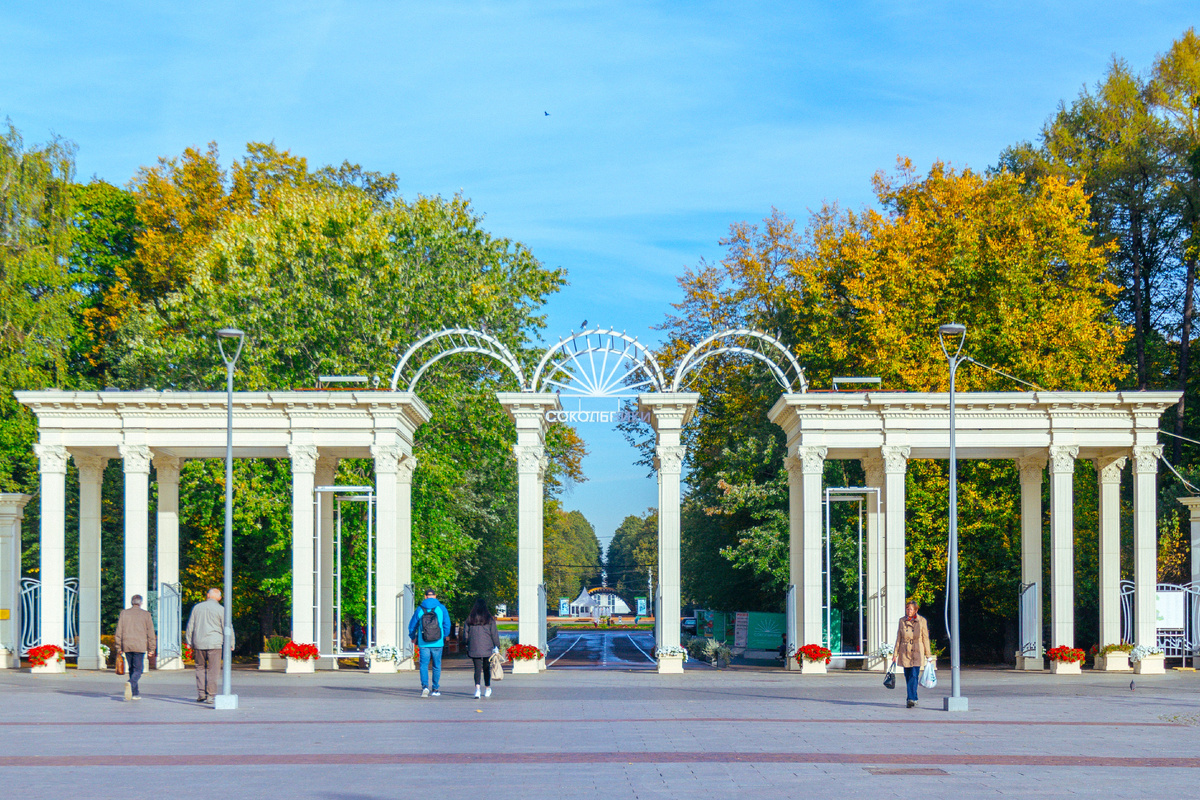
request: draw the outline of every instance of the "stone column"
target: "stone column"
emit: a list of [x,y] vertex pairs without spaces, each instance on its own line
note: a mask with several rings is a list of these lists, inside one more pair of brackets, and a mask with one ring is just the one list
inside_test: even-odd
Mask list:
[[39,574],[41,586],[40,621],[40,643],[64,646],[65,626],[65,477],[68,455],[66,448],[60,445],[34,444],[39,461],[41,504],[41,525]]
[[1044,659],[1042,655],[1043,610],[1042,605],[1043,587],[1043,555],[1042,550],[1043,530],[1042,490],[1043,472],[1046,466],[1046,458],[1040,455],[1017,459],[1020,477],[1021,497],[1021,585],[1033,584],[1037,607],[1032,633],[1033,647],[1031,656],[1025,657],[1020,650],[1024,642],[1019,641],[1015,667],[1020,670],[1044,670]]
[[78,669],[104,669],[106,665],[100,656],[101,618],[101,499],[103,475],[108,459],[98,455],[74,454],[79,476],[79,634]]
[[[335,636],[340,634],[340,621],[335,620],[334,597],[335,587],[333,578],[334,556],[334,499],[326,492],[319,496],[320,507],[320,530],[318,559],[320,584],[317,588],[318,594],[319,617],[318,634],[316,643],[323,656],[317,663],[320,669],[336,669],[336,659],[332,657]],[[314,476],[315,486],[334,485],[338,459],[327,456],[322,456],[317,459]],[[381,521],[377,518],[377,533]]]
[[[866,487],[878,489],[878,496],[868,492],[864,495],[866,509],[864,530],[865,540],[865,571],[864,582],[867,606],[865,615],[867,631],[867,652],[877,652],[884,642],[889,642],[889,632],[886,628],[883,612],[884,586],[883,513],[882,504],[885,481],[884,463],[881,455],[873,454],[860,460],[864,471]],[[866,666],[869,670],[884,670],[889,662],[887,658],[867,659]]]
[[1133,448],[1133,461],[1134,567],[1133,572],[1134,594],[1134,643],[1152,646],[1157,643],[1157,611],[1156,607],[1157,571],[1156,480],[1157,462],[1162,452],[1162,445],[1138,445]]
[[372,445],[372,452],[374,459],[376,486],[376,541],[375,548],[376,570],[375,574],[376,612],[374,633],[375,642],[379,645],[401,646],[397,634],[398,621],[396,598],[401,589],[397,566],[398,532],[397,517],[398,467],[402,453],[397,445]]
[[18,669],[20,665],[20,617],[21,535],[21,523],[25,507],[32,496],[18,493],[0,493],[0,669]]
[[1075,446],[1053,445],[1049,448],[1051,549],[1050,560],[1051,602],[1051,647],[1065,646],[1074,647],[1073,584],[1074,551],[1073,508],[1073,479],[1075,463],[1079,448]]
[[682,429],[693,414],[699,397],[693,393],[640,395],[639,408],[650,412],[652,424],[656,433],[656,453],[655,466],[658,476],[658,559],[659,615],[656,619],[659,652],[656,652],[659,673],[682,673],[683,657],[673,654],[680,649],[681,569],[680,561],[681,541],[681,473],[686,450],[681,441]]
[[1095,459],[1099,492],[1098,570],[1099,614],[1099,645],[1114,644],[1121,642],[1120,619],[1120,492],[1121,474],[1126,462],[1126,457]]
[[124,608],[130,607],[132,595],[147,596],[149,577],[149,475],[151,463],[151,450],[148,446],[122,444],[119,448],[123,461],[124,479],[124,529],[125,533],[124,552]]
[[[158,453],[153,456],[152,462],[155,469],[158,494],[156,513],[156,556],[157,572],[153,591],[161,592],[164,584],[180,585],[179,568],[179,476],[183,459],[166,453]],[[156,662],[157,670],[182,670],[184,665],[181,657],[160,658]],[[160,594],[159,615],[159,635],[161,640],[163,607]]]
[[905,612],[906,594],[906,495],[905,480],[910,450],[909,446],[884,445],[881,449],[885,475],[884,505],[885,547],[885,578],[884,629],[890,641],[894,641],[895,629]]
[[[541,623],[542,611],[539,607],[539,586],[543,583],[544,567],[542,541],[543,507],[544,439],[548,424],[545,418],[546,411],[559,408],[557,396],[548,394],[498,393],[497,398],[513,421],[516,429],[516,442],[513,449],[518,473],[518,643],[540,647],[544,637]],[[514,674],[538,673],[542,667],[541,663],[530,660],[513,662]]]
[[[398,593],[402,593],[406,585],[412,583],[412,519],[411,496],[413,475],[418,462],[412,455],[404,454],[398,464],[396,475],[396,584]],[[409,620],[400,618],[397,647],[403,651]],[[416,666],[411,656],[398,662],[397,667],[398,671],[408,671],[415,670]],[[414,603],[417,600],[414,586]],[[394,597],[393,602],[398,604],[398,600]]]
[[293,514],[292,571],[292,639],[299,643],[313,643],[316,638],[314,608],[316,588],[314,584],[314,499],[315,471],[319,448],[310,444],[290,444],[288,449],[292,464],[293,482],[292,507]]
[[[1178,500],[1188,509],[1190,518],[1190,550],[1191,582],[1194,587],[1200,587],[1200,497],[1183,497]],[[1193,636],[1200,634],[1200,602],[1193,602],[1191,623]],[[1200,668],[1200,651],[1193,655],[1193,668]]]
[[[807,643],[822,643],[822,509],[821,500],[823,467],[827,451],[826,447],[798,445],[783,462],[788,472],[789,496],[789,584],[795,587],[795,616],[798,641],[788,643],[788,650],[794,652]],[[786,661],[788,669],[804,671],[793,656]]]

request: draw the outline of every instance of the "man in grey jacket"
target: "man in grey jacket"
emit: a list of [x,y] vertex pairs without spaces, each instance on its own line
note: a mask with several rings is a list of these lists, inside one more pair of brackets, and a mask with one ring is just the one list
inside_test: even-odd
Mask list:
[[212,588],[207,591],[207,599],[195,605],[190,614],[186,631],[186,640],[193,651],[198,696],[196,702],[212,704],[219,691],[222,650],[224,641],[224,610],[220,602],[222,594],[220,589]]
[[140,595],[132,595],[130,607],[121,611],[115,631],[115,643],[119,658],[125,658],[127,662],[128,681],[125,687],[125,700],[140,700],[138,681],[144,670],[146,654],[155,652],[157,641],[151,614],[141,607],[144,598]]

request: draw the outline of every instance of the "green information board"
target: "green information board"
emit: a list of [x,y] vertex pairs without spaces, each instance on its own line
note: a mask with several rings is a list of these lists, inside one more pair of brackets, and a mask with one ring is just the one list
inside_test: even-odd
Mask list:
[[778,613],[758,612],[748,612],[747,648],[757,650],[777,650],[782,643],[785,631],[786,615]]

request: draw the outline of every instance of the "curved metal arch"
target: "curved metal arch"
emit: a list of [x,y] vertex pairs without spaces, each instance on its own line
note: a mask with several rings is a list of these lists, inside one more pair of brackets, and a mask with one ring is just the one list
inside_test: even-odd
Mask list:
[[[624,332],[605,328],[596,328],[579,332],[549,348],[539,362],[530,385],[533,392],[555,391],[583,396],[617,396],[621,392],[636,392],[644,386],[655,392],[663,392],[667,384],[665,376],[649,348]],[[627,379],[641,372],[641,379],[628,384]],[[595,356],[601,353],[605,354],[598,365]]]
[[408,348],[395,367],[390,386],[392,391],[396,391],[402,374],[415,354],[428,344],[438,342],[442,349],[420,364],[408,382],[406,391],[411,392],[422,375],[437,362],[454,355],[473,353],[488,356],[497,360],[515,376],[522,391],[527,389],[521,365],[505,345],[496,338],[485,332],[464,328],[454,328],[443,330],[427,335]]
[[[676,393],[681,391],[689,374],[695,372],[708,358],[729,353],[747,356],[766,364],[775,379],[785,392],[807,391],[808,385],[803,370],[790,351],[776,338],[756,330],[740,328],[721,331],[706,338],[692,348],[683,358],[676,369],[671,391]],[[730,340],[727,344],[721,341]]]

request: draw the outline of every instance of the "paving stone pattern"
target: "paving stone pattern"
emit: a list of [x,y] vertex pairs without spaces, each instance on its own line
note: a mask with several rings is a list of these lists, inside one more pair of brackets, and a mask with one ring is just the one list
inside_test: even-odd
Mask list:
[[1200,676],[1192,672],[1139,677],[1132,693],[1128,676],[1095,674],[1067,677],[993,670],[964,671],[963,683],[972,711],[951,715],[940,709],[950,681],[923,695],[918,709],[903,708],[903,690],[885,691],[878,675],[852,672],[810,677],[773,671],[693,669],[678,677],[639,671],[553,670],[538,676],[506,676],[490,699],[475,700],[469,672],[451,661],[438,698],[421,699],[416,675],[380,676],[348,671],[302,675],[234,671],[241,709],[221,713],[194,703],[191,673],[152,673],[142,678],[142,702],[123,702],[121,677],[98,672],[36,677],[26,672],[0,672],[0,725],[7,745],[0,753],[0,779],[13,796],[176,796],[192,788],[219,797],[366,798],[492,796],[531,798],[592,797],[616,798],[703,797],[905,797],[1045,797],[1115,791],[1126,798],[1192,796],[1200,784]]

